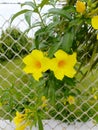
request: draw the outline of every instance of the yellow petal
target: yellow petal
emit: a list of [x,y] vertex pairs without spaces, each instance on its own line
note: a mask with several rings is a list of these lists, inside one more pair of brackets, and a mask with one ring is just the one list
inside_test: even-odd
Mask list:
[[23,62],[27,65],[33,64],[32,63],[32,58],[31,54],[27,55],[23,60]]
[[68,56],[68,66],[72,66],[73,67],[76,63],[77,62],[76,55],[77,57],[76,53],[72,53],[74,54]]
[[25,124],[23,123],[24,124],[20,124],[16,126],[16,130],[25,130],[25,129],[27,126],[26,122]]
[[75,102],[75,98],[73,96],[69,96],[67,100],[69,104],[74,104]]
[[51,60],[49,58],[45,57],[41,60],[42,69],[41,67],[42,71],[43,72],[44,72],[48,70],[49,68],[50,62]]
[[58,50],[55,54],[55,58],[54,58],[51,60],[50,69],[51,70],[53,71],[56,78],[60,80],[62,80],[64,76],[69,76],[67,77],[73,78],[76,72],[74,68],[74,64],[75,65],[77,60],[76,59],[76,53],[74,53],[71,55],[70,55],[65,52],[61,50]]
[[39,81],[39,77],[40,79],[42,77],[42,73],[40,72],[35,72],[32,74],[35,80]]
[[85,3],[80,1],[77,1],[76,4],[76,11],[80,13],[84,13],[84,12],[86,9]]
[[98,33],[97,35],[97,41],[98,39]]
[[43,102],[47,100],[45,96],[42,96],[41,99]]
[[57,69],[57,60],[58,59],[54,58],[52,60],[51,58],[49,65],[49,69],[52,70],[52,71]]
[[29,74],[29,73],[33,73],[32,67],[31,66],[27,66],[22,70],[26,73]]
[[64,78],[64,74],[63,71],[56,70],[58,71],[54,71],[54,74],[57,79],[62,80]]
[[63,58],[66,59],[68,58],[68,54],[62,50],[59,50],[54,54],[56,58],[61,59]]
[[44,57],[44,55],[42,51],[38,50],[33,50],[31,53],[32,57],[36,59],[40,59],[39,60]]
[[68,78],[73,78],[76,73],[75,69],[73,68],[66,68],[64,71],[65,76],[70,77]]
[[95,29],[98,29],[98,15],[96,16],[94,16],[91,20],[92,27]]

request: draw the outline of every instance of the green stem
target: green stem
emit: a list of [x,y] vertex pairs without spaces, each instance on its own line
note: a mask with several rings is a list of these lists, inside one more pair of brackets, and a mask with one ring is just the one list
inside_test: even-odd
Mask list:
[[45,25],[40,12],[37,5],[35,0],[33,0],[37,8],[37,12],[42,23],[43,27],[45,27]]
[[94,58],[95,57],[98,45],[98,40],[95,44],[93,51],[92,56],[90,60],[90,64],[87,74],[89,73],[91,69],[93,64]]
[[98,40],[95,44],[92,55],[91,59],[90,59],[88,71],[86,71],[84,75],[81,79],[81,81],[88,75],[91,70],[92,66],[94,62],[93,62],[95,57],[98,46]]
[[94,14],[98,13],[98,8],[95,9],[90,13],[86,16],[91,16],[91,18]]

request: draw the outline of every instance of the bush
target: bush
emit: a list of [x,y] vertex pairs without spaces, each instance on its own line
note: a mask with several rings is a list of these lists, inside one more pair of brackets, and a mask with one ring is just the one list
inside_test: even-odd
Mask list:
[[9,27],[4,31],[3,30],[0,38],[0,54],[1,52],[0,60],[5,60],[6,58],[10,59],[17,55],[18,54],[21,56],[25,54],[29,53],[32,46],[33,40],[31,38],[27,38],[29,37],[17,28],[11,27],[13,28]]

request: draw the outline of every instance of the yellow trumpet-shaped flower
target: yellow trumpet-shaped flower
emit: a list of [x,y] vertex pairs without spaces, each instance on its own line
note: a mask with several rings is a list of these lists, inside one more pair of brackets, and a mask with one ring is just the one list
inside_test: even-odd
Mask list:
[[70,105],[75,103],[75,98],[73,96],[69,96],[67,100]]
[[80,13],[84,13],[86,9],[85,3],[80,1],[77,1],[76,4],[76,11]]
[[96,16],[94,16],[91,20],[92,27],[95,29],[98,29],[98,15]]
[[28,124],[25,120],[25,114],[19,113],[17,110],[15,118],[13,120],[16,126],[16,129],[14,130],[25,130],[25,129],[28,125]]
[[53,71],[56,78],[60,80],[62,80],[64,76],[66,76],[72,78],[73,78],[76,72],[74,68],[74,64],[75,65],[77,60],[76,59],[76,53],[74,53],[71,55],[70,55],[65,52],[61,50],[58,50],[55,54],[55,58],[51,59],[50,71],[51,69]]
[[31,73],[35,79],[35,80],[39,80],[40,77],[42,77],[42,72],[46,72],[44,71],[48,70],[49,66],[48,68],[48,63],[49,59],[46,57],[44,57],[44,54],[39,50],[33,50],[32,52],[23,59],[23,61],[26,65],[26,66],[23,70],[25,71],[23,72],[30,73]]

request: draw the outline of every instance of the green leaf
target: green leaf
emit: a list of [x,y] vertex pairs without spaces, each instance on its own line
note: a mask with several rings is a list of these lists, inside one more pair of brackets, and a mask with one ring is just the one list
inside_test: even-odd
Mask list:
[[38,117],[38,124],[39,130],[45,130],[43,128],[43,124],[41,119],[39,115]]
[[52,76],[53,79],[51,79],[49,81],[49,86],[48,95],[50,99],[51,104],[54,105],[55,103],[55,81],[53,80],[55,78],[53,77]]
[[65,34],[63,38],[62,47],[63,51],[64,49],[66,52],[70,52],[71,51],[72,43],[73,45],[74,33],[71,31],[66,33]]
[[25,30],[23,34],[27,33],[33,28],[37,27],[41,25],[41,22],[35,22],[37,23],[33,23],[32,26]]
[[97,113],[94,117],[95,123],[98,123],[98,115]]
[[31,21],[32,11],[29,11],[25,13],[25,19],[29,26],[31,27]]
[[55,22],[51,23],[47,26],[47,30],[50,31],[57,26],[60,22],[59,20],[57,21],[53,21]]
[[46,4],[47,6],[49,4],[49,0],[42,0],[42,1],[39,5],[40,8],[41,6],[41,10]]
[[56,42],[56,43],[52,45],[48,53],[49,55],[49,57],[53,57],[54,54],[60,46],[61,44],[61,42]]
[[33,12],[38,12],[38,8],[35,3],[31,2],[26,2],[22,4],[21,3],[21,7],[27,5],[25,6],[29,6],[33,8]]
[[45,28],[42,28],[38,30],[35,34],[35,45],[38,50],[40,43],[40,38],[44,35],[46,31],[45,32]]
[[27,9],[23,9],[25,10],[22,10],[18,12],[12,16],[10,24],[11,23],[12,23],[14,19],[20,15],[30,11],[32,10]]
[[21,7],[26,5],[32,7],[34,9],[36,9],[36,7],[35,3],[31,2],[26,2],[22,4],[21,3]]
[[64,10],[68,13],[72,13],[76,12],[76,8],[72,6],[68,5],[67,5],[62,9]]
[[66,76],[64,77],[64,81],[67,85],[71,86],[75,86],[76,83],[74,78],[70,78]]
[[72,26],[77,26],[78,29],[79,25],[81,25],[83,23],[83,19],[77,18],[72,20],[71,20],[69,24],[69,28],[74,27]]
[[65,17],[70,20],[71,20],[71,14],[66,12],[65,10],[57,8],[53,8],[49,10],[49,13],[55,14]]

